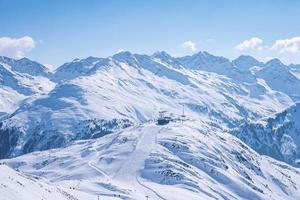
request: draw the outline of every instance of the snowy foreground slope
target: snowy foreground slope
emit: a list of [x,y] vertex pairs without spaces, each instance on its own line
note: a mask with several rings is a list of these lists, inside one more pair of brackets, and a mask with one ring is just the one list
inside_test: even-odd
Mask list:
[[76,200],[90,198],[92,196],[81,192],[63,188],[47,183],[44,181],[40,180],[36,177],[28,176],[14,170],[5,165],[0,165],[0,172],[1,170],[0,177],[0,199],[7,200],[22,200],[26,199],[31,200],[42,200],[40,199],[47,200]]
[[9,166],[35,176],[42,177],[63,188],[69,188],[90,194],[94,200],[99,194],[102,200],[109,197],[117,199],[146,199],[146,195],[151,199],[196,199],[279,199],[299,199],[300,193],[300,170],[265,156],[261,156],[233,136],[220,130],[211,128],[209,124],[198,121],[189,120],[182,122],[173,122],[165,126],[159,126],[152,122],[127,128],[119,133],[115,133],[93,140],[78,141],[65,148],[32,153],[8,160],[2,160]]

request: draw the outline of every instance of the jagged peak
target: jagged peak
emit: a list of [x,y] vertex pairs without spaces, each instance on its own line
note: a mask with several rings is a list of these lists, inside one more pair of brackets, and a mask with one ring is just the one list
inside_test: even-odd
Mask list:
[[291,64],[287,66],[290,68],[299,68],[300,70],[300,64],[296,64],[292,63]]
[[0,56],[0,61],[13,60],[15,59],[4,56]]
[[134,55],[129,51],[121,51],[117,53],[112,56],[112,58],[119,58],[124,57],[122,58],[127,57],[131,57]]
[[193,56],[199,56],[210,57],[214,57],[223,58],[225,57],[219,56],[218,56],[208,53],[210,52],[204,51],[199,51],[199,52],[192,55]]
[[37,62],[25,57],[22,58],[14,61],[17,63],[22,63],[20,64],[26,63],[31,64],[38,65],[38,66],[43,68],[46,69],[46,67],[40,63]]
[[4,63],[10,66],[10,69],[13,71],[30,75],[35,76],[47,76],[50,74],[50,70],[47,67],[40,63],[32,60],[26,57],[25,57],[18,59],[11,58],[3,56],[0,56],[0,62]]
[[253,57],[249,55],[240,55],[240,56],[232,61],[233,64],[239,68],[248,69],[252,68],[250,67],[259,66],[263,66],[264,64]]
[[242,60],[246,60],[250,61],[261,62],[259,61],[255,58],[249,55],[240,55],[239,57],[233,60],[233,63],[235,61]]
[[228,65],[232,65],[231,64],[230,60],[224,57],[218,56],[213,55],[205,51],[201,51],[192,55],[182,57],[178,58],[179,62],[183,63],[183,65],[192,65],[192,69],[193,68],[201,66],[214,66],[219,64],[223,64],[227,63]]
[[272,59],[265,63],[265,64],[267,67],[270,66],[286,66],[277,58],[273,58],[275,59]]
[[207,52],[208,51],[200,51],[197,53],[196,53],[189,57],[193,59],[207,60],[205,61],[209,60],[214,62],[218,61],[219,62],[230,62],[229,59],[226,58],[221,56],[216,56]]
[[159,58],[168,58],[166,59],[174,58],[172,56],[165,51],[157,51],[151,55],[152,57]]
[[67,64],[71,63],[78,62],[83,62],[96,61],[100,59],[101,59],[101,58],[93,56],[88,56],[90,57],[82,58],[76,58],[70,62],[65,63],[65,64],[69,63]]
[[142,56],[138,54],[132,54],[131,52],[127,51],[122,51],[118,53],[113,55],[111,58],[114,60],[121,62],[127,63],[133,65],[135,65],[137,61],[137,57]]
[[17,60],[18,61],[22,61],[25,62],[23,61],[30,62],[36,62],[29,59],[27,57],[23,57]]

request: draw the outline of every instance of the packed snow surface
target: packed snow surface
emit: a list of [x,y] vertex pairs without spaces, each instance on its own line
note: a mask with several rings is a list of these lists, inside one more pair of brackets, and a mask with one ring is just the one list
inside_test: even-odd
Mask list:
[[22,200],[26,199],[31,200],[42,200],[40,199],[47,200],[75,200],[91,198],[92,200],[92,196],[78,191],[62,188],[46,182],[36,177],[25,175],[12,169],[5,165],[0,165],[0,198],[2,200]]

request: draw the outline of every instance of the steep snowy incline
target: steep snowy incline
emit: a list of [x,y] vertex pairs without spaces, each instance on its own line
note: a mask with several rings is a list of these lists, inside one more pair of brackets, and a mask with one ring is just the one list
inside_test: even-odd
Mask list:
[[284,111],[273,116],[268,118],[263,119],[256,123],[246,123],[237,128],[233,129],[232,133],[238,137],[254,149],[260,153],[286,162],[294,166],[300,167],[300,103],[298,103]]
[[86,74],[90,72],[95,66],[99,61],[104,60],[104,59],[93,57],[89,57],[85,59],[76,59],[71,62],[63,64],[63,65],[58,68],[52,76],[51,79],[57,82],[68,80],[75,78],[84,74]]
[[45,182],[35,177],[28,176],[14,170],[5,165],[0,165],[0,199],[7,200],[22,200],[26,199],[35,200],[54,200],[52,199],[59,200],[91,200],[96,198],[95,196],[89,195],[85,193],[55,186]]
[[21,94],[10,88],[6,87],[0,87],[0,121],[2,116],[3,117],[9,113],[14,111],[19,105],[26,97],[26,96]]
[[264,68],[261,69],[256,72],[256,75],[260,78],[264,80],[272,89],[276,91],[280,91],[290,96],[293,100],[298,101],[300,101],[300,79],[292,73],[291,68],[290,68],[282,63],[281,61],[277,59],[273,59],[266,63]]
[[38,63],[25,58],[18,60],[11,59],[6,57],[0,56],[0,116],[1,118],[1,113],[5,114],[13,112],[23,102],[21,101],[30,98],[36,98],[41,95],[46,94],[54,88],[55,84],[48,79],[50,73],[47,68],[42,65]]
[[95,140],[76,141],[68,147],[46,151],[32,153],[8,160],[4,160],[8,165],[25,173],[44,178],[61,187],[71,187],[78,191],[84,192],[91,195],[100,195],[100,197],[114,197],[118,199],[146,199],[146,195],[151,199],[172,199],[176,200],[187,199],[239,199],[250,200],[254,199],[295,200],[300,196],[300,171],[288,165],[258,154],[238,139],[220,129],[213,128],[205,122],[188,120],[181,122],[172,122],[165,126],[159,126],[152,122],[130,127],[123,131],[111,134]]
[[242,55],[240,56],[236,59],[231,62],[240,69],[243,70],[248,70],[253,67],[257,66],[262,67],[264,66],[264,63],[260,62],[254,58],[250,56]]
[[205,71],[214,72],[222,74],[226,73],[226,69],[227,70],[233,66],[231,62],[227,59],[226,58],[212,55],[207,52],[200,52],[190,56],[186,56],[175,59],[184,66],[195,70],[201,70]]
[[300,80],[300,64],[296,65],[292,64],[290,65],[289,66],[290,70],[292,74]]
[[37,62],[31,60],[27,58],[22,58],[17,60],[10,58],[2,56],[0,56],[0,64],[4,64],[9,66],[12,71],[33,76],[38,76],[49,77],[51,74],[50,70],[46,67],[43,65]]

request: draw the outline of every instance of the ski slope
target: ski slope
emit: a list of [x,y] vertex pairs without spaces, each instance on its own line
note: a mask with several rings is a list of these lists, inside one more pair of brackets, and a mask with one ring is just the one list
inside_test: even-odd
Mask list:
[[54,200],[52,199],[59,200],[68,200],[91,199],[96,199],[90,195],[81,192],[59,187],[41,180],[36,177],[31,177],[23,174],[12,169],[5,165],[0,165],[0,200],[22,200],[26,199],[35,200]]
[[300,184],[300,171],[286,164],[258,154],[242,142],[230,134],[217,129],[212,130],[206,123],[192,120],[173,122],[165,126],[159,126],[152,122],[142,124],[93,140],[78,141],[68,147],[27,154],[16,158],[5,160],[6,164],[27,174],[44,178],[57,186],[67,188],[72,187],[76,190],[88,194],[105,198],[126,199],[146,199],[146,195],[151,199],[235,199],[297,199],[300,194],[299,190]]

